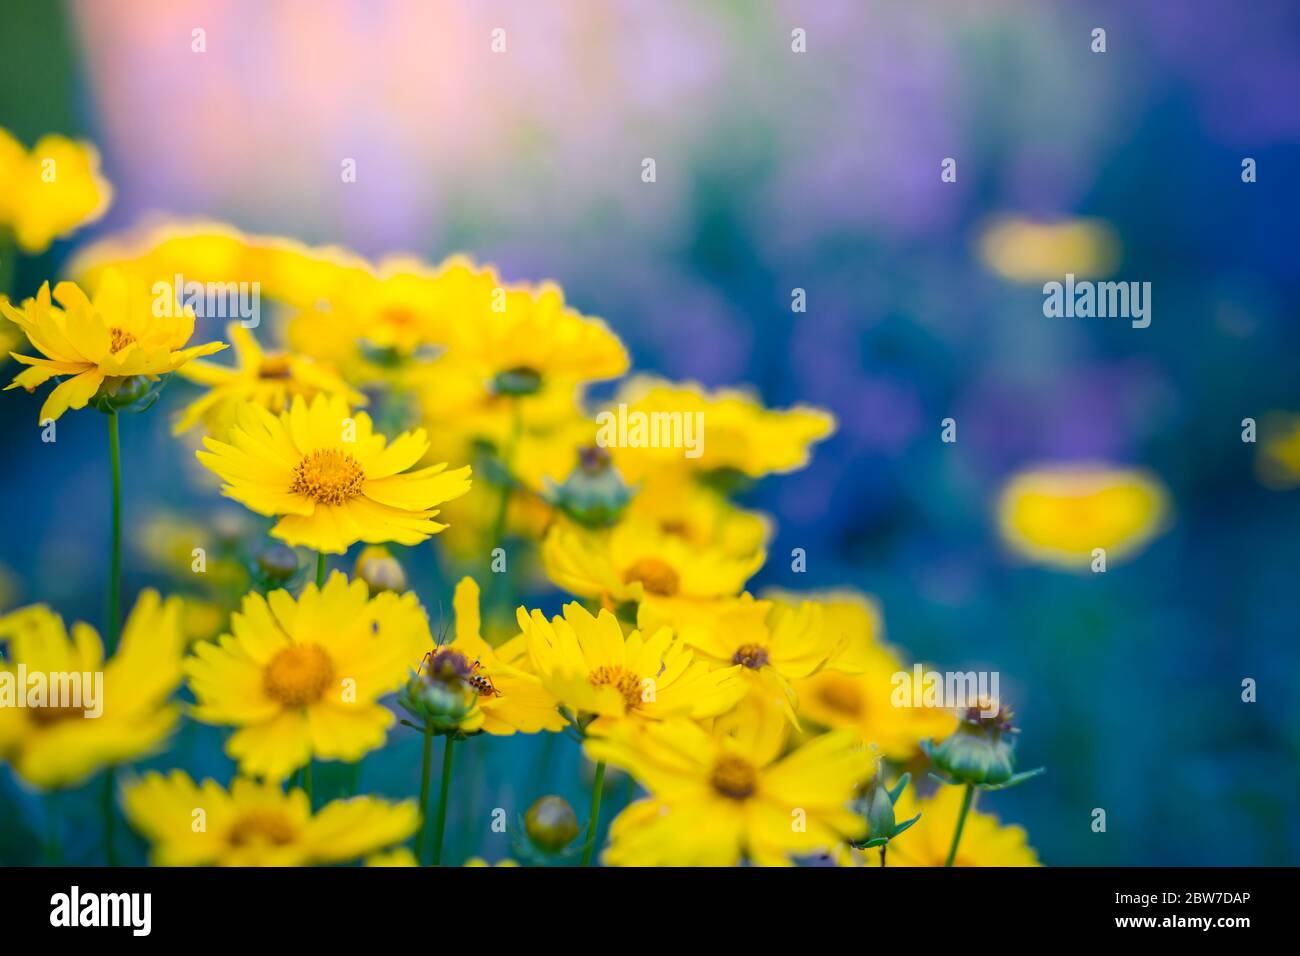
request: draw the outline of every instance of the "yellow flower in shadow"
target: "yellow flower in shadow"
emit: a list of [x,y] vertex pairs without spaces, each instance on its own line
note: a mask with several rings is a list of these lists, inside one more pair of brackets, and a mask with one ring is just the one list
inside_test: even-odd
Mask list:
[[[156,591],[143,590],[126,621],[117,653],[106,661],[100,636],[87,623],[75,623],[69,635],[62,619],[45,605],[34,605],[0,617],[0,644],[8,644],[0,669],[0,756],[26,781],[43,789],[78,785],[101,768],[136,759],[157,751],[177,723],[179,707],[167,701],[181,681],[181,664],[186,640],[181,628],[182,602],[178,597],[162,600]],[[33,675],[39,675],[44,691],[39,706],[32,706],[30,691]],[[73,699],[52,697],[56,686],[70,688],[74,679],[79,688]],[[26,694],[28,706],[18,706],[13,694]],[[28,687],[19,684],[20,669],[28,677]],[[90,689],[100,680],[98,695]]]
[[[278,784],[237,778],[228,791],[210,779],[198,785],[183,771],[175,770],[165,776],[154,771],[123,788],[123,807],[128,820],[152,844],[151,861],[158,866],[299,866],[342,863],[357,859],[410,838],[420,824],[420,816],[414,800],[393,803],[367,795],[334,801],[313,813],[306,792],[297,788],[284,793]],[[203,827],[195,826],[198,812],[202,813]]]

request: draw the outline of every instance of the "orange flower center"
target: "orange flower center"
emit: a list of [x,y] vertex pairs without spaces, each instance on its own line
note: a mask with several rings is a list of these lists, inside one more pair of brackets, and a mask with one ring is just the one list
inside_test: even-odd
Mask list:
[[112,327],[109,329],[110,339],[110,352],[115,353],[120,352],[128,346],[139,341],[133,334],[118,327]]
[[269,354],[263,357],[258,369],[259,377],[267,379],[281,379],[290,377],[291,367],[288,355],[282,353],[278,354]]
[[255,844],[268,844],[276,846],[282,846],[292,843],[295,837],[295,830],[291,823],[278,813],[263,811],[251,811],[238,818],[229,831],[228,842],[232,847],[244,847]]
[[752,796],[757,788],[758,776],[756,769],[747,761],[735,755],[726,754],[719,757],[713,768],[710,781],[714,789],[720,794],[733,800],[742,801]]
[[767,649],[759,645],[753,644],[744,644],[733,655],[733,663],[742,665],[756,671],[768,663],[769,658]]
[[637,675],[617,666],[603,665],[589,674],[589,681],[595,687],[612,686],[623,696],[626,707],[630,710],[639,706],[642,702],[642,693],[641,682]]
[[863,702],[862,697],[857,687],[851,682],[847,680],[831,680],[818,687],[817,696],[827,707],[842,714],[855,716],[861,714]]
[[649,593],[666,597],[675,595],[679,591],[680,580],[676,571],[661,559],[651,557],[639,559],[624,572],[623,579],[625,583],[640,582]]
[[290,490],[309,498],[321,504],[340,505],[360,495],[366,477],[360,465],[349,453],[336,449],[316,449],[303,458],[296,467]]
[[317,644],[293,645],[280,650],[265,667],[263,674],[263,686],[267,695],[288,707],[303,707],[318,701],[332,681],[334,672],[333,663],[326,651]]
[[36,707],[29,710],[32,721],[40,726],[49,726],[66,720],[85,717],[86,710],[81,707]]

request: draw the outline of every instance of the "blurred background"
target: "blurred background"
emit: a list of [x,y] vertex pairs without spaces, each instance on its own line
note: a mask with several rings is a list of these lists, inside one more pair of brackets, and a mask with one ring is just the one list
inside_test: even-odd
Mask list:
[[[770,406],[809,402],[833,410],[841,427],[802,473],[766,479],[747,501],[777,516],[778,532],[755,588],[851,586],[879,596],[889,641],[943,669],[995,669],[1020,720],[1020,766],[1048,765],[1047,776],[982,802],[1004,820],[1022,823],[1048,865],[1293,864],[1300,862],[1300,586],[1300,493],[1261,486],[1240,420],[1300,408],[1296,235],[1300,166],[1300,6],[1285,0],[1058,3],[831,0],[730,2],[345,0],[18,2],[0,4],[0,123],[28,145],[52,131],[95,141],[117,194],[106,218],[20,267],[15,292],[28,296],[83,243],[167,214],[350,247],[369,256],[409,250],[436,262],[455,250],[497,265],[509,280],[557,279],[580,310],[604,317],[629,346],[635,367],[713,386],[752,383]],[[101,620],[108,467],[103,422],[88,412],[62,418],[56,445],[40,442],[37,397],[14,391],[0,399],[0,601],[51,603],[67,617]],[[1085,459],[1146,466],[1171,489],[1174,524],[1136,560],[1094,576],[1023,566],[1000,545],[992,510],[1006,476],[1031,464]],[[537,795],[556,790],[583,806],[576,745],[561,738],[543,781],[535,741],[472,739],[447,857],[509,855],[508,837],[486,832],[492,807],[520,814]],[[201,525],[222,509],[215,493],[196,487],[168,427],[171,412],[198,393],[177,382],[156,413],[124,420],[127,541],[161,509]],[[1041,284],[1091,256],[1116,278],[1153,283],[1153,324],[1137,331],[1126,321],[1044,318]],[[0,862],[36,862],[47,813],[69,820],[69,863],[94,856],[97,807],[74,792],[45,803],[0,768]],[[399,727],[390,746],[366,759],[361,788],[406,797],[417,789],[419,738]],[[218,730],[186,724],[162,764],[229,779]],[[1085,224],[1082,253],[1016,232],[1015,222]],[[128,549],[126,591],[167,582]],[[788,554],[806,548],[807,574],[791,574]],[[1258,703],[1240,702],[1243,678],[1259,681]],[[958,422],[957,444],[939,441],[944,417]],[[957,182],[940,182],[940,161],[956,158]],[[1241,182],[1242,158],[1257,161],[1258,183]],[[792,289],[806,290],[807,312],[791,312]],[[1106,29],[1106,53],[1091,52],[1093,28]],[[1096,807],[1107,810],[1107,833],[1089,828]],[[357,182],[340,182],[343,160],[356,160]],[[805,30],[807,53],[791,52],[793,29]],[[641,181],[644,158],[656,160],[656,183]],[[493,29],[504,28],[505,53],[491,52]]]

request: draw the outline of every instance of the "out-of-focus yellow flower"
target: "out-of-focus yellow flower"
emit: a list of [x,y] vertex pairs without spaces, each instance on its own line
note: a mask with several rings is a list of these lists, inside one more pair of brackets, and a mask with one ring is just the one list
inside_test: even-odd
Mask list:
[[[156,866],[299,866],[348,862],[409,838],[419,826],[420,816],[414,800],[395,803],[367,796],[333,801],[313,814],[306,792],[298,788],[285,794],[276,783],[236,779],[228,792],[211,779],[197,785],[185,772],[176,769],[166,776],[153,771],[123,789],[123,807],[129,822],[153,844],[151,859]],[[204,827],[195,827],[195,810],[203,811]]]
[[366,396],[352,388],[331,369],[306,358],[285,352],[265,352],[248,329],[238,322],[227,324],[227,336],[234,348],[236,363],[234,367],[200,360],[189,363],[180,370],[181,377],[208,387],[209,391],[182,411],[174,426],[174,433],[180,434],[202,421],[208,434],[221,438],[225,436],[235,421],[238,407],[245,402],[253,402],[276,414],[283,412],[297,395],[310,400],[318,394],[341,398],[353,406],[367,405]]
[[[799,700],[791,682],[814,675],[832,658],[840,655],[846,636],[827,627],[822,607],[814,602],[803,602],[796,606],[756,600],[746,593],[738,599],[728,601],[706,622],[688,622],[682,626],[679,638],[705,658],[720,665],[739,665],[753,695],[769,706],[776,706],[797,727],[796,706]],[[643,607],[637,622],[643,627],[652,626],[657,619],[656,609]],[[848,662],[849,669],[857,669],[853,662]]]
[[82,409],[102,388],[105,394],[115,394],[126,381],[137,377],[154,380],[185,365],[190,360],[225,349],[225,343],[213,342],[184,349],[194,330],[194,315],[189,308],[177,314],[155,314],[152,297],[142,283],[110,271],[103,276],[92,302],[78,286],[64,281],[55,287],[52,300],[48,283],[19,309],[0,301],[0,312],[19,326],[42,357],[14,354],[19,362],[30,367],[19,374],[7,388],[23,387],[30,392],[53,376],[69,376],[50,393],[39,412],[40,422],[59,418],[67,408]]
[[1118,264],[1120,255],[1118,238],[1109,223],[1094,219],[1078,219],[1047,223],[1040,223],[1017,217],[1004,217],[994,221],[984,230],[978,241],[979,256],[991,271],[1012,282],[1033,283],[1063,279],[1067,273],[1080,278],[1100,278],[1111,274]]
[[[942,785],[932,797],[918,799],[915,788],[908,788],[895,804],[895,813],[900,820],[909,819],[919,813],[921,817],[916,824],[889,844],[887,863],[892,866],[916,866],[941,867],[945,865],[963,798],[964,787]],[[995,816],[972,809],[966,819],[953,865],[959,867],[1020,867],[1041,865],[1024,828],[1018,825],[1002,825]]]
[[505,858],[493,864],[480,857],[472,857],[463,865],[467,867],[517,867],[521,864],[511,859]]
[[[180,623],[182,607],[178,597],[163,601],[155,590],[142,591],[125,624],[120,647],[111,659],[105,662],[103,645],[95,629],[78,621],[68,633],[61,618],[43,604],[24,608],[0,618],[0,643],[9,642],[0,671],[0,755],[23,779],[43,789],[77,785],[101,768],[135,759],[156,751],[173,728],[179,715],[178,707],[166,702],[180,682],[184,641]],[[79,700],[44,698],[40,706],[31,706],[31,676],[40,673],[47,691],[52,693],[56,675],[80,675],[81,689]],[[29,706],[17,706],[16,698],[6,700],[5,687],[26,699]],[[28,686],[18,685],[18,667],[28,675]],[[99,695],[92,689],[96,674],[103,674]]]
[[319,395],[309,404],[299,396],[279,417],[251,402],[241,405],[227,443],[205,436],[206,451],[197,452],[199,460],[226,482],[222,492],[259,514],[280,517],[271,534],[292,546],[303,545],[326,553],[343,553],[354,542],[417,544],[446,527],[434,521],[437,504],[466,493],[470,485],[468,466],[448,472],[444,464],[406,471],[423,457],[428,444],[424,429],[403,433],[390,443],[373,429],[370,417],[364,412],[353,413],[343,399]]
[[589,739],[584,746],[589,757],[626,769],[651,795],[627,807],[610,825],[610,846],[601,859],[608,864],[624,866],[732,866],[746,860],[758,865],[788,865],[792,858],[827,853],[844,840],[861,838],[866,825],[850,806],[859,785],[872,775],[876,761],[851,730],[819,736],[784,756],[785,724],[778,714],[775,719],[742,722],[722,720],[711,734],[693,721],[680,720],[623,728],[614,737]]
[[184,668],[198,703],[193,716],[207,723],[239,727],[226,743],[226,752],[239,763],[241,773],[280,781],[313,758],[353,761],[382,745],[395,716],[378,702],[380,697],[399,688],[430,643],[428,622],[413,593],[400,597],[387,592],[370,599],[365,584],[335,571],[321,591],[309,582],[297,601],[285,590],[245,595],[241,613],[232,614],[231,631],[216,643],[198,643]]
[[1278,490],[1286,490],[1300,486],[1300,415],[1290,414],[1275,414],[1264,420],[1260,429],[1258,454],[1256,460],[1256,472],[1260,480],[1265,486]]
[[469,369],[497,394],[516,396],[532,395],[549,384],[588,382],[618,377],[628,369],[628,356],[620,340],[598,319],[584,316],[566,305],[560,287],[546,282],[538,286],[518,286],[496,290],[487,312],[453,323],[448,341],[448,354]]
[[802,720],[828,728],[854,728],[866,744],[876,746],[881,755],[904,762],[918,753],[921,740],[944,738],[955,730],[957,720],[953,712],[939,708],[893,706],[894,676],[907,669],[901,657],[881,640],[883,628],[878,605],[857,592],[844,591],[799,595],[771,591],[764,596],[793,608],[800,598],[814,600],[822,607],[825,619],[823,626],[829,633],[839,635],[844,639],[831,664],[850,667],[850,674],[831,666],[793,683]]
[[339,247],[310,247],[289,238],[246,234],[228,224],[211,222],[153,224],[123,236],[112,236],[79,249],[68,270],[79,281],[95,281],[105,270],[116,270],[137,277],[148,287],[161,280],[171,283],[178,274],[188,281],[258,283],[262,296],[300,309],[337,298],[372,271],[365,260]]
[[[495,735],[563,730],[567,723],[557,710],[557,698],[537,677],[499,659],[493,649],[482,637],[478,584],[466,576],[457,585],[453,600],[455,619],[454,639],[450,643],[434,648],[428,660],[421,665],[419,682],[444,684],[461,698],[457,709],[464,712],[455,727],[463,733],[484,732]],[[408,687],[408,696],[417,693]]]
[[685,540],[691,547],[707,551],[716,549],[729,556],[745,559],[763,553],[771,534],[771,523],[766,516],[737,507],[718,491],[708,487],[679,471],[660,471],[647,476],[640,485],[628,508],[628,515],[633,522],[643,519],[656,523],[663,533]]
[[[479,266],[459,255],[434,268],[410,256],[394,256],[363,270],[344,265],[337,279],[326,286],[327,294],[315,298],[289,321],[288,338],[295,349],[337,367],[347,378],[363,385],[384,382],[408,388],[418,381],[434,378],[402,363],[422,350],[445,346],[458,325],[476,323],[489,309],[499,282],[494,269]],[[421,354],[422,363],[430,356]]]
[[666,533],[657,522],[628,516],[612,529],[590,530],[560,519],[549,530],[541,549],[543,564],[550,580],[576,596],[599,599],[610,608],[632,601],[653,610],[656,626],[679,626],[690,620],[710,617],[722,598],[735,596],[762,564],[766,553],[761,550],[739,558],[716,548],[706,550],[675,534]]
[[112,199],[112,187],[99,171],[100,156],[90,143],[74,141],[60,135],[46,135],[29,152],[7,131],[0,127],[0,231],[11,231],[19,246],[27,253],[36,254],[44,251],[52,241],[103,215]]
[[810,447],[829,436],[835,430],[835,420],[829,412],[802,405],[784,410],[767,410],[755,396],[737,389],[723,389],[710,393],[695,383],[675,384],[640,376],[628,383],[619,396],[618,404],[627,406],[611,422],[625,415],[629,423],[639,420],[633,416],[646,415],[648,441],[655,421],[669,420],[653,416],[702,416],[702,443],[697,457],[687,457],[685,448],[659,442],[659,447],[630,447],[632,430],[627,445],[612,427],[607,444],[617,466],[628,482],[638,482],[648,474],[663,469],[683,469],[744,476],[751,479],[796,470],[807,465]]
[[1105,549],[1107,563],[1136,554],[1165,527],[1169,510],[1168,495],[1162,483],[1144,471],[1101,465],[1076,465],[1037,468],[1020,472],[1004,485],[998,505],[998,518],[1002,537],[1009,547],[1031,561],[1077,570],[1087,570],[1094,560],[1094,549]]
[[399,847],[390,851],[374,854],[368,857],[365,862],[365,867],[418,867],[418,862],[412,850],[408,847]]
[[636,629],[626,636],[614,615],[602,609],[596,617],[576,602],[564,606],[563,614],[548,621],[540,611],[517,610],[517,620],[526,638],[533,670],[551,693],[575,715],[593,715],[597,718],[588,728],[588,733],[605,733],[627,720],[660,720],[677,715],[698,718],[713,717],[734,707],[747,690],[736,665],[716,670],[697,658],[664,627],[646,635]]

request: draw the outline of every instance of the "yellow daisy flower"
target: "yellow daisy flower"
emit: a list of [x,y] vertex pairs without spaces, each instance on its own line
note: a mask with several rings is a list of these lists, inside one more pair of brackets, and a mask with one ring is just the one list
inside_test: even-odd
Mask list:
[[784,410],[768,410],[754,395],[738,389],[722,389],[711,393],[694,383],[675,384],[648,377],[639,377],[628,383],[619,396],[618,405],[627,405],[626,416],[630,423],[643,414],[650,423],[656,415],[702,416],[702,445],[698,457],[687,457],[681,447],[629,447],[614,433],[607,442],[617,467],[629,482],[637,482],[647,475],[663,469],[743,475],[750,479],[796,470],[808,464],[810,446],[828,437],[835,430],[835,418],[828,412],[803,405]]
[[1026,470],[1016,475],[1003,487],[998,505],[998,518],[1003,539],[1012,550],[1032,561],[1086,572],[1095,560],[1094,549],[1104,549],[1108,563],[1134,555],[1165,527],[1169,510],[1169,497],[1162,483],[1144,471],[1097,465],[1074,465]]
[[[185,640],[181,627],[182,601],[174,597],[163,601],[155,590],[142,591],[124,626],[120,647],[108,662],[98,633],[86,623],[74,623],[70,636],[61,618],[44,605],[31,606],[0,617],[0,647],[7,642],[0,671],[0,756],[24,779],[42,789],[77,785],[101,768],[133,760],[156,751],[175,726],[180,709],[166,701],[181,682],[181,662]],[[64,698],[60,707],[47,696],[41,706],[16,706],[5,698],[5,686],[30,701],[31,680],[34,674],[42,675],[48,691],[52,691],[55,674],[63,679],[80,674],[81,700]],[[103,675],[98,694],[94,693],[95,675]],[[27,687],[19,683],[20,670],[27,675]]]
[[334,571],[322,590],[310,582],[296,601],[286,590],[244,596],[241,613],[232,614],[231,632],[216,643],[198,643],[183,667],[198,703],[193,717],[206,723],[239,727],[226,743],[226,752],[239,762],[240,773],[280,781],[313,758],[351,762],[382,745],[395,716],[377,701],[401,686],[430,643],[427,618],[412,592],[399,597],[388,591],[371,598],[365,584]]
[[618,377],[628,369],[628,357],[623,345],[601,320],[583,316],[565,304],[560,287],[546,282],[536,287],[522,286],[496,290],[487,311],[453,323],[447,343],[450,357],[473,371],[498,394],[533,395],[548,384],[586,382]]
[[500,659],[482,636],[479,602],[480,589],[473,579],[465,577],[457,585],[454,596],[455,632],[452,642],[435,648],[420,668],[423,681],[446,684],[464,695],[465,716],[457,723],[462,733],[484,732],[495,735],[563,730],[568,724],[558,711],[556,698],[537,677]]
[[573,715],[596,717],[586,730],[599,735],[628,720],[659,720],[676,715],[700,718],[715,716],[733,708],[746,691],[737,666],[714,670],[697,658],[664,627],[646,635],[635,629],[626,636],[614,615],[602,609],[596,617],[576,602],[564,606],[562,615],[549,620],[538,610],[517,609],[517,620],[526,640],[532,667],[542,683]]
[[[955,713],[941,708],[893,707],[894,677],[909,668],[895,650],[882,642],[883,625],[877,605],[856,592],[844,591],[805,595],[822,606],[826,629],[846,639],[827,667],[808,677],[792,682],[799,704],[799,717],[822,728],[855,728],[864,742],[875,746],[881,755],[903,762],[918,754],[921,740],[945,738],[957,728]],[[771,591],[765,596],[793,608],[801,596]],[[846,665],[853,674],[839,669]]]
[[542,543],[541,556],[545,571],[554,583],[575,596],[598,599],[610,608],[633,601],[652,612],[656,625],[684,626],[689,620],[710,619],[721,599],[737,595],[766,558],[763,550],[738,557],[719,548],[703,548],[646,517],[629,515],[611,529],[591,530],[566,520],[557,520]]
[[208,387],[209,391],[182,411],[174,425],[174,434],[181,434],[202,422],[209,434],[223,438],[235,422],[238,407],[245,402],[253,402],[276,414],[286,411],[295,396],[309,400],[318,394],[340,398],[353,406],[367,405],[366,396],[352,388],[331,369],[304,357],[284,352],[265,352],[248,329],[237,321],[227,325],[226,334],[234,348],[236,366],[232,367],[200,360],[189,363],[179,371],[181,377]]
[[410,838],[421,820],[415,801],[391,802],[367,796],[332,801],[313,814],[305,791],[298,789],[285,793],[275,783],[236,779],[228,791],[209,779],[198,785],[184,772],[176,769],[166,776],[153,771],[123,789],[123,808],[130,823],[153,844],[151,862],[161,866],[299,866],[348,862]]
[[[921,816],[916,824],[889,844],[887,860],[889,866],[924,867],[941,867],[945,864],[960,811],[964,788],[956,786],[940,786],[932,797],[918,799],[914,788],[907,788],[895,805],[895,817],[900,820],[912,819],[918,812]],[[972,808],[966,818],[954,865],[958,867],[1021,867],[1041,865],[1024,828],[1018,825],[1002,825],[994,815],[979,812]]]
[[610,825],[610,846],[601,859],[611,866],[733,866],[745,860],[761,865],[788,865],[793,857],[815,856],[832,850],[845,839],[861,839],[866,825],[850,806],[858,787],[873,773],[875,760],[851,730],[819,736],[784,756],[785,724],[778,719],[727,723],[710,733],[694,722],[681,719],[622,730],[612,737],[589,739],[584,746],[590,758],[626,769],[651,795],[627,807]]
[[66,281],[55,286],[52,303],[48,282],[18,309],[0,300],[0,311],[23,330],[42,358],[14,353],[15,360],[30,367],[19,374],[7,388],[23,387],[30,392],[53,376],[69,376],[50,393],[38,414],[41,422],[58,419],[67,408],[82,409],[102,388],[105,395],[115,394],[129,378],[142,377],[152,380],[178,369],[193,359],[222,350],[227,346],[217,341],[184,349],[194,330],[194,316],[189,309],[178,315],[155,315],[150,294],[142,283],[108,271],[102,278],[92,302],[79,287]]
[[112,187],[100,173],[100,156],[90,143],[74,141],[60,135],[46,135],[28,153],[8,131],[0,129],[0,229],[11,231],[19,246],[29,254],[40,254],[56,239],[103,215],[112,198]]
[[[680,639],[702,657],[719,665],[738,665],[753,694],[765,704],[777,706],[795,726],[799,725],[796,710],[798,698],[792,682],[813,675],[838,656],[845,637],[827,626],[821,606],[814,602],[803,602],[796,607],[756,599],[747,594],[722,604],[707,623],[692,622],[685,624],[679,632]],[[651,607],[639,613],[638,622],[642,628],[653,625],[658,617]],[[851,662],[841,662],[840,666],[851,670],[856,669]]]
[[292,546],[306,546],[325,553],[344,553],[354,542],[417,544],[446,527],[434,521],[437,504],[466,493],[470,485],[468,466],[447,472],[445,463],[407,472],[424,454],[429,442],[423,429],[401,434],[391,444],[373,430],[370,417],[363,412],[352,413],[343,398],[318,395],[309,403],[297,396],[288,410],[277,416],[253,403],[241,405],[227,443],[205,436],[206,451],[197,452],[198,459],[226,482],[222,492],[259,514],[280,517],[271,534]]

